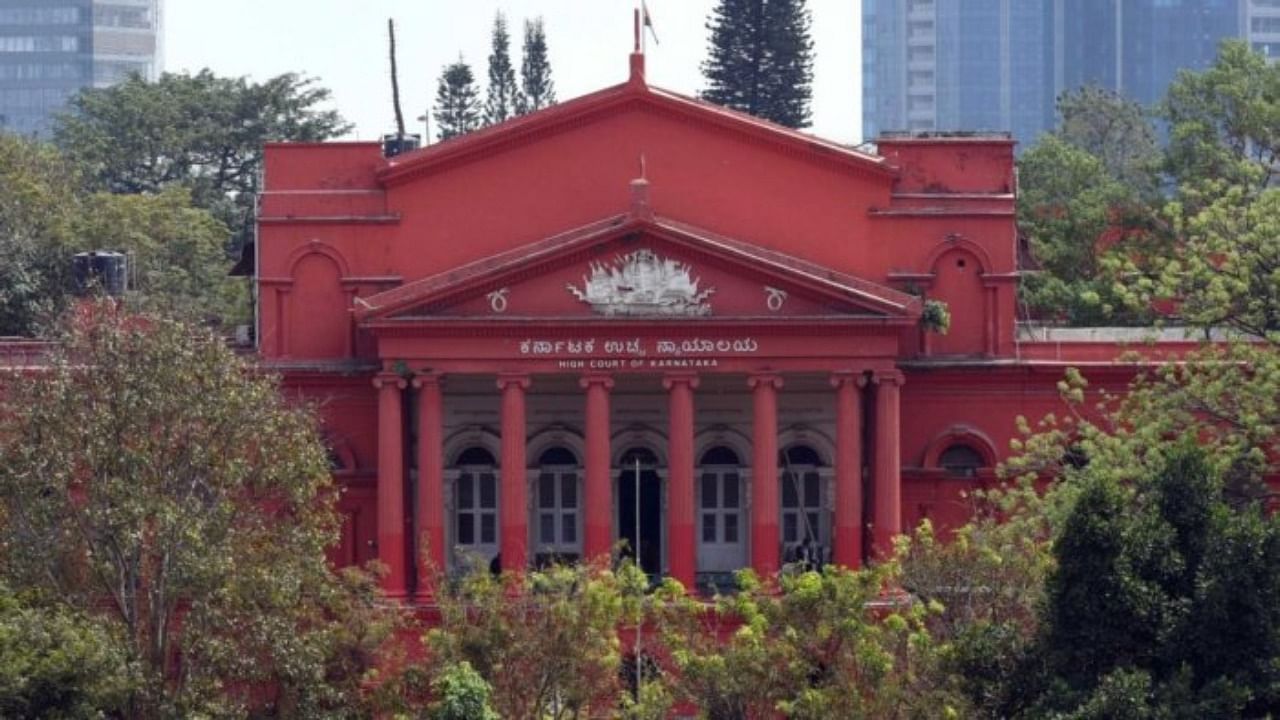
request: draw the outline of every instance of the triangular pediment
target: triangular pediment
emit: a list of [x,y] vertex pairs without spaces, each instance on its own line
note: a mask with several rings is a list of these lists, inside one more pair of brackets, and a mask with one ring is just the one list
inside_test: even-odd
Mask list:
[[827,165],[834,164],[848,171],[878,178],[887,183],[896,178],[896,171],[884,158],[698,99],[646,84],[641,77],[633,76],[631,81],[613,86],[389,159],[377,175],[386,186],[393,186],[436,171],[475,161],[483,157],[611,117],[639,113],[652,113],[679,118],[683,123],[715,128],[717,132],[756,144],[774,146],[794,157]]
[[357,301],[357,318],[366,326],[457,320],[517,321],[530,319],[672,321],[694,319],[728,321],[826,319],[870,320],[878,324],[915,322],[921,310],[916,297],[782,254],[663,218],[620,215]]

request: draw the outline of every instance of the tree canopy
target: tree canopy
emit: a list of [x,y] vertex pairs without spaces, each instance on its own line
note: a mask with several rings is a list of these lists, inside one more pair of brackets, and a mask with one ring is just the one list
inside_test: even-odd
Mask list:
[[484,110],[484,120],[486,124],[494,124],[502,122],[514,116],[522,101],[510,55],[510,40],[505,17],[500,11],[495,17],[492,31],[491,44],[492,49],[488,59],[488,79],[487,94]]
[[436,121],[437,139],[442,141],[468,133],[480,127],[482,118],[481,114],[482,110],[472,70],[460,57],[458,61],[445,67],[439,80],[433,114]]
[[539,17],[532,20],[526,20],[524,24],[524,37],[522,49],[521,82],[521,91],[518,97],[519,102],[517,109],[519,114],[526,114],[549,106],[556,103],[556,98],[543,19]]
[[233,354],[216,335],[160,316],[127,314],[101,302],[74,313],[44,371],[5,376],[0,425],[0,577],[49,608],[67,607],[102,619],[133,680],[118,712],[137,718],[232,712],[268,707],[287,716],[314,717],[361,705],[363,682],[381,638],[372,582],[331,572],[324,553],[336,538],[337,524],[327,456],[309,411],[285,405],[275,381]]
[[174,186],[186,187],[196,205],[210,211],[232,230],[231,251],[248,239],[256,193],[260,190],[263,144],[274,141],[321,141],[341,135],[351,128],[335,110],[323,109],[331,94],[313,79],[289,73],[259,83],[216,75],[207,69],[194,74],[166,73],[153,83],[135,75],[112,87],[84,90],[69,101],[69,111],[60,118],[55,129],[55,144],[83,168],[92,189],[122,194],[155,193]]
[[0,135],[0,249],[6,261],[0,264],[0,335],[33,336],[51,327],[69,303],[75,289],[70,270],[74,253],[108,249],[127,253],[133,266],[129,301],[145,307],[162,307],[214,325],[225,326],[248,321],[245,286],[226,275],[232,263],[222,251],[228,235],[226,227],[206,210],[193,206],[188,190],[178,184],[149,194],[117,194],[87,190],[81,169],[50,146],[12,136]]
[[711,34],[707,59],[702,63],[702,71],[708,85],[701,95],[706,100],[793,128],[807,127],[811,122],[812,42],[810,35],[811,17],[804,0],[719,0],[706,25]]

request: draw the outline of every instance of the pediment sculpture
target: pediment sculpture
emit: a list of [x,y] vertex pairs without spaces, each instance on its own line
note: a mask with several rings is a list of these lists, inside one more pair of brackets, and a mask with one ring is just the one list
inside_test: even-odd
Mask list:
[[612,263],[591,262],[589,276],[584,276],[581,289],[570,282],[566,288],[579,300],[590,305],[595,312],[608,316],[704,316],[711,313],[711,307],[707,300],[715,292],[714,288],[699,289],[700,278],[693,278],[689,264],[668,258],[661,258],[648,248],[617,256]]

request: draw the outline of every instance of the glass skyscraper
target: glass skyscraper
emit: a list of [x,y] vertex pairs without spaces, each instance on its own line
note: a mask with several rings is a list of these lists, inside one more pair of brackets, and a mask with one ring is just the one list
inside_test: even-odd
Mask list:
[[68,98],[84,87],[107,87],[134,73],[153,80],[160,72],[161,46],[161,0],[0,0],[0,131],[29,135],[48,135],[55,114],[64,109]]
[[1223,37],[1245,37],[1250,5],[1274,5],[1280,32],[1280,0],[863,0],[863,132],[869,140],[887,131],[1009,131],[1024,147],[1056,124],[1054,101],[1061,93],[1089,83],[1116,90],[1148,106],[1158,101],[1179,69],[1202,69],[1210,64]]

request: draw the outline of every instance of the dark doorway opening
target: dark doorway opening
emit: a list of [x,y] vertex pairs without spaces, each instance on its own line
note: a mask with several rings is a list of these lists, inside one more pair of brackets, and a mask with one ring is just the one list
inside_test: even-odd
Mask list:
[[[626,541],[625,556],[634,557],[637,544],[637,525],[639,529],[640,566],[648,575],[657,576],[662,573],[662,485],[656,471],[656,458],[651,451],[638,447],[625,453],[622,459],[618,484],[618,516],[619,539]],[[636,465],[639,460],[639,516],[637,524],[637,489]]]

